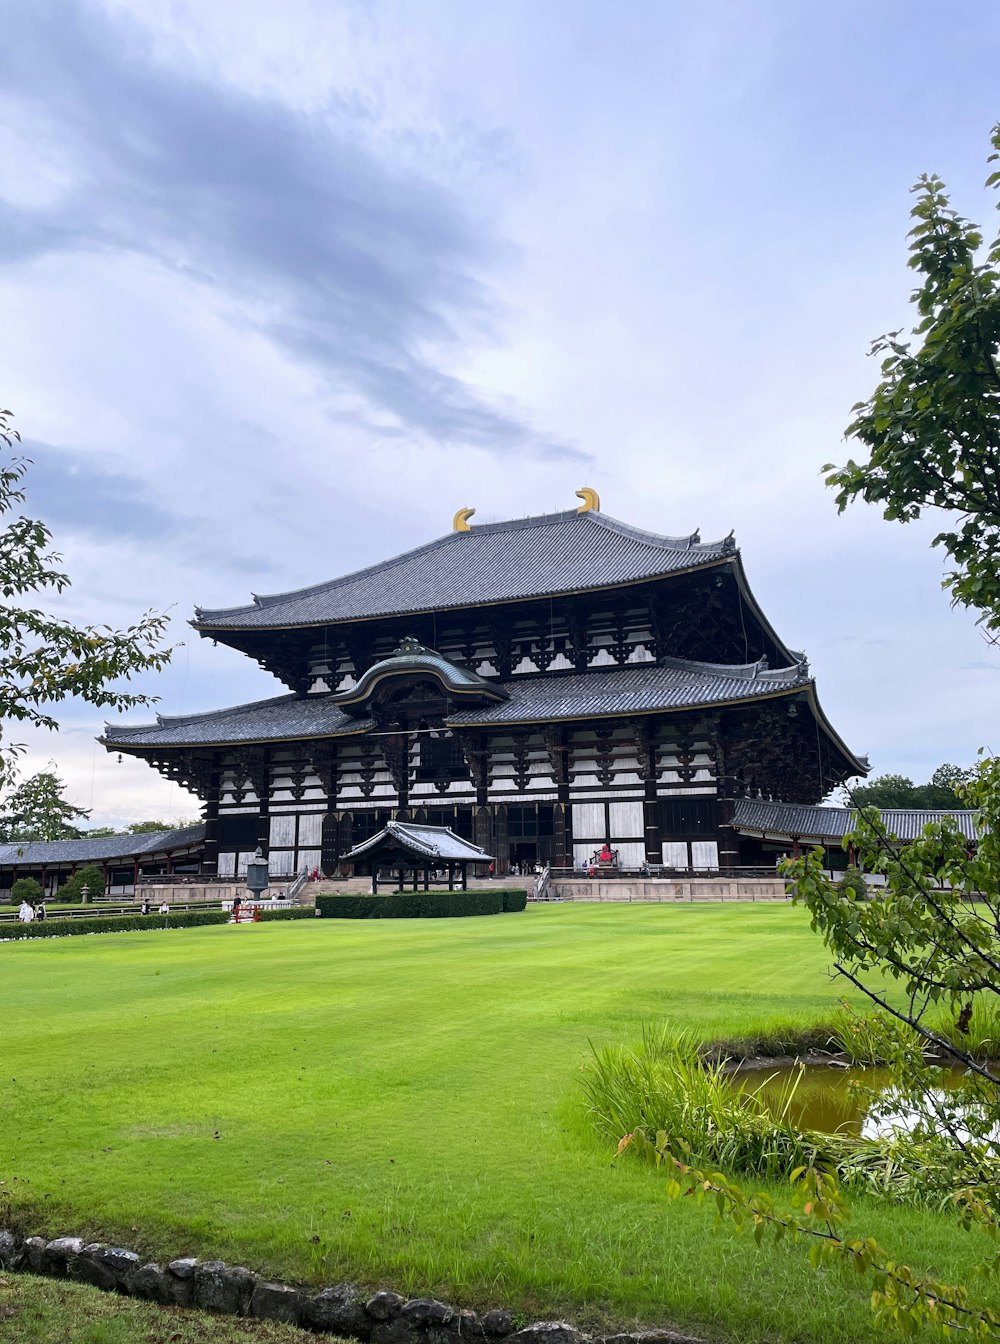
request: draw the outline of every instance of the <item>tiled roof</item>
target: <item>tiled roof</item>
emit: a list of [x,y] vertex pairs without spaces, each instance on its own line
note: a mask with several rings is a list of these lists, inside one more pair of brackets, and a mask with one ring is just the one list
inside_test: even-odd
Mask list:
[[[740,799],[736,803],[733,825],[738,830],[774,836],[785,836],[808,840],[824,840],[839,841],[856,823],[857,813],[845,808],[811,807],[754,799]],[[889,834],[904,842],[919,838],[927,824],[939,822],[946,816],[952,817],[965,837],[970,840],[977,840],[976,812],[971,810],[881,810],[881,818]]]
[[474,844],[461,838],[449,828],[390,821],[383,829],[342,856],[342,861],[349,861],[382,848],[399,847],[412,853],[415,857],[424,858],[489,863],[493,857]]
[[96,862],[120,859],[129,859],[196,846],[204,840],[205,830],[204,823],[189,827],[162,832],[45,842],[25,842],[0,845],[0,866]]
[[289,627],[470,606],[618,585],[694,568],[736,554],[731,536],[714,543],[701,543],[696,533],[686,537],[666,537],[635,528],[594,510],[583,513],[572,511],[471,527],[469,532],[452,532],[428,544],[368,568],[325,583],[285,593],[255,597],[253,605],[226,609],[196,609],[194,625],[202,630]]
[[740,666],[718,665],[664,657],[656,663],[641,663],[580,673],[523,677],[502,683],[510,698],[504,704],[457,711],[448,717],[448,724],[456,725],[536,722],[691,708],[727,702],[756,699],[809,684],[801,665],[771,671],[759,664]]
[[[811,685],[802,665],[769,671],[760,663],[743,666],[726,666],[676,659],[663,659],[658,663],[641,663],[580,673],[547,673],[491,683],[508,697],[504,703],[456,711],[445,721],[452,726],[527,723],[690,708],[737,701],[748,701]],[[371,719],[352,719],[327,695],[286,696],[214,712],[176,718],[160,717],[155,725],[108,725],[102,740],[110,748],[224,744],[323,737],[365,732],[373,726]]]
[[101,740],[106,746],[177,746],[245,743],[333,736],[362,732],[373,725],[370,720],[353,718],[337,707],[328,695],[288,695],[199,714],[173,717],[157,715],[157,723],[136,724],[107,724]]

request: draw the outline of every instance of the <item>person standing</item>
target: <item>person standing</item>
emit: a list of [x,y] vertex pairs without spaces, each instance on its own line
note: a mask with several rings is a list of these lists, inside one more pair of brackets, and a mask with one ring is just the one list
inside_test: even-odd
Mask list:
[[20,923],[30,923],[34,918],[35,912],[33,907],[27,899],[22,899],[19,909],[18,918]]

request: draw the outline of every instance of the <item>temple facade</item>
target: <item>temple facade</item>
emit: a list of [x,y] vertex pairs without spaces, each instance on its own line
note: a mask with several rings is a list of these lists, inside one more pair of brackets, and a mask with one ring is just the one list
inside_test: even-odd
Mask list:
[[201,635],[237,648],[276,676],[288,693],[253,703],[139,725],[109,724],[101,740],[109,750],[138,756],[202,798],[206,830],[203,871],[238,877],[259,843],[276,878],[315,868],[332,874],[343,856],[393,819],[446,827],[496,856],[497,872],[538,861],[575,866],[605,844],[613,848],[623,869],[644,864],[700,869],[735,867],[741,861],[733,809],[741,797],[816,805],[837,783],[867,772],[867,762],[847,749],[822,711],[805,657],[785,646],[752,595],[732,535],[717,542],[652,534],[603,515],[589,489],[580,510],[473,527],[461,509],[449,534],[383,563],[321,584],[222,610],[197,610],[192,625]]

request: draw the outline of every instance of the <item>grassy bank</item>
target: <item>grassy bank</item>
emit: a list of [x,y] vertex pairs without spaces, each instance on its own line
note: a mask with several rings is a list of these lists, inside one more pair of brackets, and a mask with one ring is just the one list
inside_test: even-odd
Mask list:
[[53,1281],[28,1275],[0,1279],[0,1340],[18,1344],[128,1344],[315,1344],[316,1336],[285,1325],[259,1321],[221,1318],[204,1313],[127,1300],[81,1284]]
[[[175,939],[150,932],[0,946],[5,1102],[0,1148],[11,1201],[33,1227],[115,1237],[147,1253],[215,1255],[289,1279],[357,1281],[445,1295],[472,1306],[512,1304],[527,1313],[681,1325],[729,1340],[861,1340],[873,1337],[864,1294],[808,1270],[798,1247],[776,1254],[716,1231],[708,1211],[663,1199],[654,1176],[634,1162],[616,1163],[588,1127],[579,1079],[592,1045],[637,1039],[644,1022],[665,1022],[712,1038],[798,1029],[831,1016],[839,996],[806,915],[787,906],[555,906],[493,920],[325,922],[191,929]],[[858,1227],[921,1268],[961,1278],[984,1249],[945,1218],[917,1210],[858,1204]]]

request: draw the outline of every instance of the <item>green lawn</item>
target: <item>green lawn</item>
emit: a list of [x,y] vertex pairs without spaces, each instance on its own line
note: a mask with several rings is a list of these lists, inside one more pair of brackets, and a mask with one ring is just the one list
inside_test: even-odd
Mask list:
[[[310,921],[37,941],[0,945],[0,1008],[4,1025],[2,1167],[14,1206],[29,1212],[33,1230],[112,1236],[144,1252],[217,1256],[289,1279],[335,1282],[344,1278],[446,1296],[473,1306],[512,1305],[531,1313],[685,1326],[731,1340],[862,1340],[872,1335],[864,1292],[806,1268],[803,1247],[774,1252],[716,1230],[708,1209],[665,1200],[657,1177],[626,1158],[616,1165],[588,1130],[577,1080],[592,1042],[638,1039],[643,1022],[665,1020],[712,1038],[780,1021],[808,1024],[831,1013],[839,992],[825,974],[826,956],[804,913],[785,905],[547,906],[492,918],[412,921]],[[944,1217],[859,1205],[858,1226],[919,1268],[962,1277],[986,1249]]]

